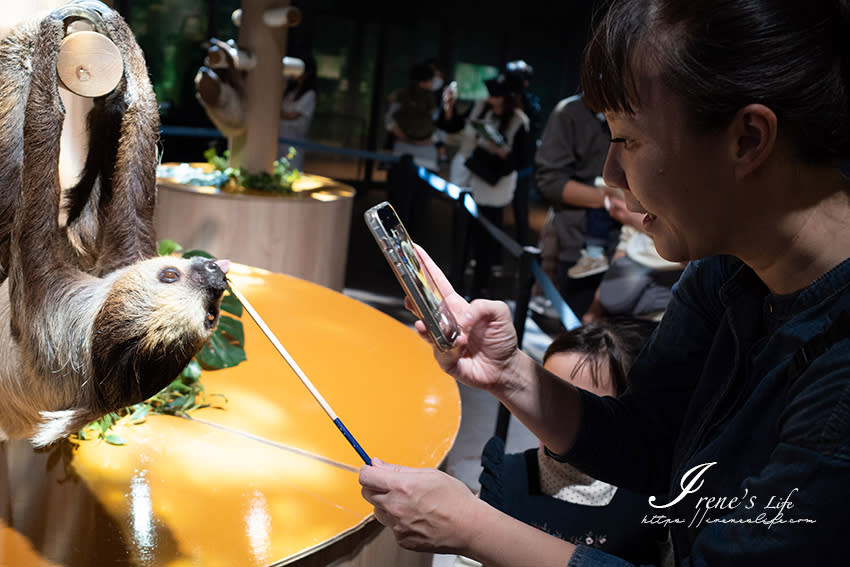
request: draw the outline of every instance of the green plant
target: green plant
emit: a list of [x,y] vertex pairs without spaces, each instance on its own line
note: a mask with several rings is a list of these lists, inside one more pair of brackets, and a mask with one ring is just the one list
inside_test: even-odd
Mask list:
[[272,173],[264,172],[254,173],[246,172],[243,167],[236,168],[228,167],[229,151],[225,151],[220,157],[214,147],[207,149],[204,153],[205,160],[217,170],[228,176],[228,181],[225,188],[234,190],[247,189],[280,194],[288,194],[293,192],[292,186],[295,181],[301,177],[299,170],[290,168],[290,161],[296,152],[295,148],[290,147],[290,151],[286,156],[274,161]]
[[[143,423],[149,414],[160,414],[186,416],[190,411],[207,407],[223,408],[226,398],[220,394],[211,394],[210,397],[218,397],[221,404],[209,402],[201,380],[202,370],[211,370],[235,366],[246,359],[244,348],[244,331],[241,321],[242,305],[228,289],[222,300],[218,327],[208,341],[175,380],[159,392],[147,400],[108,414],[84,427],[74,436],[77,440],[102,439],[111,444],[124,445],[126,440],[111,431],[114,424],[124,419],[133,424]],[[158,247],[159,255],[169,255],[181,252],[183,248],[173,240],[163,240]],[[208,253],[196,249],[183,253],[184,257],[202,256],[211,257]]]

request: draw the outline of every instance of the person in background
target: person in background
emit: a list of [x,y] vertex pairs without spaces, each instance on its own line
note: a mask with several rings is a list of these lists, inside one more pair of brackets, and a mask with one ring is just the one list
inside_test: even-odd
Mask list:
[[604,115],[591,111],[585,103],[583,95],[579,94],[559,101],[548,119],[535,158],[537,187],[554,211],[552,221],[557,243],[555,251],[546,253],[556,253],[558,258],[557,285],[562,296],[570,303],[581,284],[572,281],[579,272],[585,277],[603,272],[608,268],[607,254],[613,253],[619,234],[619,224],[613,224],[604,206],[604,193],[596,185],[597,178],[601,176],[607,153],[610,137]]
[[410,69],[407,85],[392,92],[388,98],[389,105],[385,117],[385,127],[393,138],[392,153],[398,156],[411,155],[415,164],[433,171],[438,171],[437,150],[432,140],[435,130],[434,118],[437,108],[432,89],[435,76],[433,68],[426,63],[417,63]]
[[[850,153],[850,7],[845,1],[751,0],[612,0],[591,35],[582,64],[582,85],[589,108],[605,112],[613,136],[603,174],[607,186],[622,189],[629,210],[643,215],[641,224],[665,260],[689,263],[676,285],[664,316],[630,370],[630,388],[619,398],[601,397],[577,388],[546,370],[519,349],[509,307],[501,301],[464,301],[424,251],[419,252],[463,330],[451,351],[433,351],[442,369],[460,381],[493,394],[545,444],[547,452],[598,479],[642,494],[666,494],[649,502],[670,529],[675,566],[838,566],[848,564],[843,540],[850,496],[850,228],[850,182],[838,166]],[[481,503],[462,482],[427,469],[408,469],[376,459],[359,470],[363,496],[404,548],[466,555],[493,567],[514,565],[623,567],[628,563],[600,550],[551,537]],[[422,322],[415,324],[423,338],[428,336]]]
[[[287,83],[281,103],[278,134],[279,138],[283,138],[295,142],[306,141],[317,103],[316,64],[312,57],[304,59],[305,65],[304,72],[296,79],[290,79]],[[295,146],[295,154],[289,161],[291,168],[303,171],[305,152],[303,148]],[[278,157],[286,158],[292,146],[286,142],[278,142]]]
[[590,305],[581,320],[585,323],[613,316],[628,316],[657,321],[662,317],[672,295],[672,287],[681,275],[686,264],[667,261],[659,255],[651,238],[642,228],[642,215],[628,211],[624,200],[612,192],[606,195],[606,208],[614,219],[622,224],[620,239],[609,270],[605,272]]
[[[444,91],[448,85],[445,78],[443,67],[436,58],[430,58],[425,62],[432,70],[434,74],[431,84],[431,90],[435,98],[434,121],[438,119]],[[437,150],[439,165],[448,164],[449,160],[446,145],[447,133],[441,129],[437,128],[434,133],[433,138],[434,145]]]
[[529,120],[529,130],[525,142],[525,148],[518,166],[517,182],[512,203],[514,216],[517,241],[523,246],[532,245],[534,241],[529,220],[529,200],[533,177],[534,161],[541,129],[541,111],[539,98],[529,90],[533,74],[533,67],[523,60],[509,61],[505,66],[504,72],[508,74],[515,74],[523,84],[521,96],[522,108]]
[[432,89],[435,78],[434,70],[428,63],[422,62],[411,66],[406,84],[389,95],[385,123],[393,154],[401,157],[401,162],[391,166],[387,174],[388,190],[388,200],[392,203],[411,236],[416,239],[425,225],[430,201],[430,187],[416,174],[415,167],[423,167],[436,173],[438,169],[438,155],[433,138],[436,129],[434,119],[438,107]]
[[[504,221],[504,208],[512,202],[517,179],[517,171],[525,151],[528,132],[528,118],[522,110],[520,96],[523,86],[517,75],[501,73],[485,82],[489,97],[478,101],[463,113],[456,110],[456,92],[447,88],[437,126],[449,133],[463,131],[461,143],[452,165],[452,182],[467,189],[472,195],[478,207],[478,214],[500,230]],[[479,221],[473,225],[471,240],[472,257],[476,261],[469,295],[473,297],[490,297],[489,285],[492,266],[500,263],[501,246]]]

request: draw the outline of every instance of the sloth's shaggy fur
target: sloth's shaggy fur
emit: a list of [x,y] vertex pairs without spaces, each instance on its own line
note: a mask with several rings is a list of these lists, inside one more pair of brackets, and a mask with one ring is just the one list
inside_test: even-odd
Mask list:
[[96,99],[88,117],[89,143],[85,167],[77,185],[66,192],[65,225],[60,227],[59,142],[65,113],[58,92],[56,62],[66,23],[52,14],[38,22],[21,25],[0,41],[0,301],[0,439],[29,438],[40,447],[74,432],[87,423],[107,413],[149,397],[170,382],[205,343],[217,324],[221,297],[227,284],[218,263],[209,260],[156,257],[153,223],[158,113],[143,57],[129,29],[117,13],[103,6],[103,24],[109,38],[119,47],[124,63],[124,76],[114,92]]

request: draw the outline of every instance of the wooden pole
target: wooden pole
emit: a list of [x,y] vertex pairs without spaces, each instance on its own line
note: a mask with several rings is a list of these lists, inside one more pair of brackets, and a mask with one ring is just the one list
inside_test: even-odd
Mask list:
[[272,163],[277,157],[279,110],[284,88],[282,72],[282,59],[286,52],[287,26],[273,27],[264,23],[263,16],[268,9],[289,5],[275,0],[242,0],[242,19],[237,42],[239,46],[250,51],[256,57],[256,66],[245,76],[243,106],[245,113],[245,132],[229,139],[230,153],[230,166],[242,167],[249,172],[272,172]]

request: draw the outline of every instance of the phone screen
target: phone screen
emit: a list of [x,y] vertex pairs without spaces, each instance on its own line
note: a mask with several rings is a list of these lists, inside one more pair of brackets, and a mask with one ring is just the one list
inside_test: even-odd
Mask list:
[[428,271],[421,265],[408,233],[390,204],[384,202],[366,211],[365,218],[383,253],[417,312],[417,316],[422,319],[438,346],[444,350],[451,347],[458,333],[456,322]]

